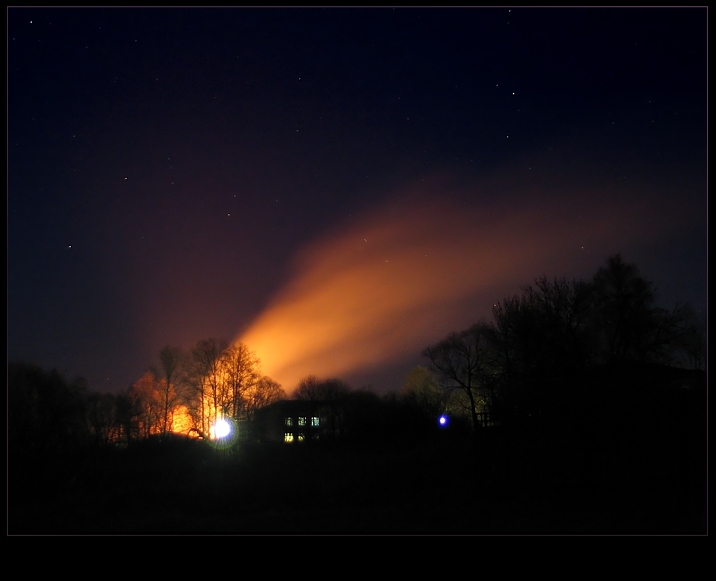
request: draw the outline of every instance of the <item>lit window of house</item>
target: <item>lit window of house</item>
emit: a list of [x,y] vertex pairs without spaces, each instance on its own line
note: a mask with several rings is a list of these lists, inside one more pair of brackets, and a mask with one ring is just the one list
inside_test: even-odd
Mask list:
[[292,417],[286,417],[285,420],[285,425],[287,426],[291,426],[293,425],[293,421]]
[[294,439],[293,434],[292,432],[286,432],[284,435],[284,442],[289,442],[287,443],[293,442]]
[[303,433],[299,433],[298,436],[298,441],[301,442],[305,440],[305,434]]
[[311,417],[311,426],[314,427],[319,427],[320,423],[320,421],[318,417]]
[[306,417],[299,417],[298,420],[298,425],[301,426],[306,426]]

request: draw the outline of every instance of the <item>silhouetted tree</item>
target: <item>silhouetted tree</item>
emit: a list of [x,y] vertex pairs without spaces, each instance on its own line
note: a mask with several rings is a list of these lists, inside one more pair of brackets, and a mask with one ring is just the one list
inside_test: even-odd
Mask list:
[[122,439],[128,444],[139,438],[139,429],[138,418],[141,412],[131,394],[131,386],[116,396],[117,421],[120,428],[120,439]]
[[281,400],[286,399],[286,394],[279,383],[267,376],[263,376],[246,390],[243,398],[246,415],[248,420],[251,421],[255,418],[256,411],[273,403]]
[[439,343],[426,348],[423,352],[441,381],[441,388],[448,393],[458,389],[463,392],[469,403],[470,415],[475,431],[481,426],[477,412],[489,409],[494,402],[496,385],[494,362],[487,324],[479,323],[459,333],[453,333]]
[[656,291],[652,282],[643,277],[635,264],[625,262],[619,253],[608,258],[607,264],[599,269],[593,279],[592,307],[595,338],[599,362],[609,365],[632,363],[655,363],[667,365],[689,365],[688,360],[700,362],[703,352],[702,329],[691,308],[685,305],[677,305],[671,310],[656,306]]
[[544,405],[548,390],[554,391],[557,384],[587,369],[591,363],[594,340],[592,318],[592,287],[583,281],[541,277],[523,288],[522,294],[508,297],[493,306],[493,322],[488,326],[487,335],[493,347],[495,370],[498,380],[499,407],[504,419],[516,411],[521,415],[539,415]]
[[99,394],[101,393],[92,392],[87,395],[86,417],[89,433],[93,438],[95,445],[105,445],[112,441],[119,441],[122,432],[121,428],[116,395],[111,393]]
[[707,346],[706,333],[706,326],[705,322],[698,319],[692,309],[688,306],[683,306],[680,311],[683,317],[679,326],[678,346],[681,351],[685,367],[692,369],[706,370],[706,365]]
[[660,308],[654,308],[653,324],[646,339],[649,361],[663,364],[696,369],[704,369],[706,341],[704,324],[698,320],[692,308],[687,305],[677,305],[670,311]]
[[297,388],[293,391],[293,398],[296,399],[312,401],[338,401],[344,399],[351,391],[351,387],[346,383],[339,379],[320,379],[314,375],[310,375],[299,381]]
[[145,438],[149,437],[150,435],[162,433],[162,428],[164,413],[164,406],[158,380],[152,371],[146,371],[142,377],[132,384],[128,393],[134,413],[133,414],[137,420],[140,437]]
[[599,268],[593,279],[593,300],[601,358],[607,364],[622,363],[630,360],[644,362],[658,347],[651,339],[659,322],[659,313],[654,309],[655,291],[653,284],[642,277],[636,265],[625,262],[619,253],[609,257],[605,266]]
[[259,369],[260,359],[244,343],[238,342],[227,347],[223,354],[222,360],[224,368],[224,379],[230,404],[229,415],[236,420],[241,420],[241,416],[247,413],[247,398],[250,390],[255,387],[260,378]]
[[159,367],[154,374],[158,380],[155,385],[161,408],[161,433],[165,434],[172,429],[172,421],[174,412],[179,405],[185,401],[181,381],[181,371],[185,356],[179,347],[166,346],[159,353]]
[[400,392],[401,398],[405,401],[411,403],[424,412],[429,417],[436,418],[445,410],[445,395],[440,389],[434,375],[425,367],[421,366],[417,366],[408,373]]
[[219,417],[228,414],[232,402],[228,396],[223,374],[222,359],[228,344],[225,340],[212,338],[199,341],[190,352],[186,378],[192,392],[189,409],[196,423],[196,427],[203,433],[208,434],[210,429]]
[[85,410],[87,390],[83,379],[70,383],[56,370],[46,371],[36,365],[19,362],[9,362],[8,369],[8,450],[26,452],[46,452],[63,450],[84,444],[88,435],[85,419]]

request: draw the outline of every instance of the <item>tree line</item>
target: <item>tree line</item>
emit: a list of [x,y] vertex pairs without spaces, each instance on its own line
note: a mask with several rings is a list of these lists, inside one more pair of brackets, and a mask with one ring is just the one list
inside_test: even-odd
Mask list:
[[[678,305],[669,310],[657,306],[654,285],[640,274],[638,267],[612,255],[590,280],[541,277],[493,306],[492,320],[482,320],[422,350],[430,368],[418,367],[409,373],[400,391],[382,399],[368,389],[354,390],[340,379],[320,379],[312,375],[301,380],[293,391],[293,399],[345,401],[344,409],[365,436],[387,432],[378,422],[424,431],[443,412],[468,418],[475,431],[486,425],[512,425],[532,419],[554,417],[564,412],[563,402],[578,395],[593,378],[601,374],[648,365],[704,370],[706,363],[705,328],[688,306]],[[117,394],[93,393],[82,379],[69,382],[55,370],[47,372],[31,364],[11,362],[8,367],[9,449],[27,452],[60,448],[81,442],[100,445],[166,436],[169,432],[211,437],[213,424],[221,417],[250,423],[259,410],[288,396],[277,382],[261,373],[259,358],[245,344],[212,338],[200,340],[189,350],[168,346],[160,351],[157,363],[125,390]],[[374,421],[360,420],[361,413]]]
[[139,413],[139,424],[145,436],[170,432],[188,433],[193,432],[204,437],[211,437],[211,431],[218,418],[229,418],[237,422],[244,420],[251,421],[257,409],[285,397],[285,392],[279,384],[268,376],[261,374],[259,358],[242,342],[229,344],[226,340],[211,338],[200,341],[188,351],[175,347],[166,347],[159,353],[159,365],[152,368],[130,387],[128,394]]
[[[424,399],[439,392],[437,400],[467,410],[475,428],[483,426],[484,412],[503,425],[555,412],[566,398],[576,397],[586,378],[638,369],[643,370],[656,367],[704,370],[706,363],[705,327],[688,305],[677,305],[670,310],[657,306],[655,284],[642,276],[636,265],[626,262],[619,253],[607,259],[590,280],[540,277],[517,294],[507,297],[493,306],[491,320],[482,320],[461,331],[451,333],[442,340],[425,348],[423,353],[439,383],[417,391]],[[449,398],[440,400],[440,394]]]
[[213,426],[219,418],[230,418],[235,421],[251,420],[258,409],[287,396],[278,383],[260,372],[260,361],[245,344],[211,338],[201,340],[189,350],[167,345],[160,351],[157,364],[152,366],[137,380],[119,393],[99,393],[92,391],[82,377],[71,382],[56,370],[47,371],[34,364],[23,362],[8,362],[8,393],[9,447],[22,453],[57,449],[90,444],[102,445],[121,442],[126,443],[155,436],[162,437],[170,433],[211,437]]

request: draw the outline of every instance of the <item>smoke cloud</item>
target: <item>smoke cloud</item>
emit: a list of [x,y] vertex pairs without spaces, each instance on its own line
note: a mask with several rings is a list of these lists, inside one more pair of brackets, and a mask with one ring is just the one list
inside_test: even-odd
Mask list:
[[290,393],[307,374],[343,378],[359,370],[374,367],[420,350],[450,333],[489,316],[493,304],[540,276],[590,276],[609,254],[623,249],[629,240],[645,238],[656,229],[639,203],[600,201],[599,192],[546,196],[534,191],[522,196],[499,196],[480,187],[457,193],[446,183],[437,182],[405,189],[383,204],[322,237],[297,255],[292,279],[239,338],[260,356],[263,372],[278,381]]

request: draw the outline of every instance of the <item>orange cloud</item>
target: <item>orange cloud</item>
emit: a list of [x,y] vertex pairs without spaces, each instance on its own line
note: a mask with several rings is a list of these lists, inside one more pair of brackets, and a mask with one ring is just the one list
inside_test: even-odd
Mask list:
[[[391,201],[316,241],[296,257],[295,276],[239,338],[261,358],[263,372],[280,382],[289,393],[300,379],[310,374],[340,377],[420,350],[452,331],[467,327],[482,316],[488,317],[493,303],[541,275],[588,276],[626,240],[647,236],[655,226],[638,204],[595,202],[600,197],[580,194],[581,206],[564,197],[548,199],[535,195],[530,203],[511,198],[479,207],[469,202],[469,196],[447,194],[448,186],[435,181],[431,185],[408,189]],[[568,266],[582,263],[583,272],[568,273]]]

